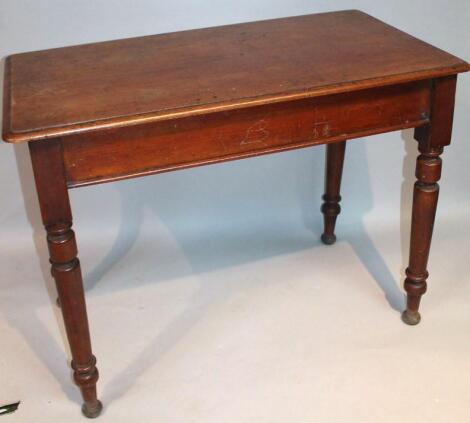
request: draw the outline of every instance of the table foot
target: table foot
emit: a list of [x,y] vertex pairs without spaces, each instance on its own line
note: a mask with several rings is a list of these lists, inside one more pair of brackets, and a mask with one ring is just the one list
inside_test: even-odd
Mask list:
[[83,404],[82,408],[82,412],[85,417],[90,418],[95,418],[99,416],[103,408],[102,403],[98,400],[95,405],[91,406],[86,404],[87,403]]
[[408,325],[414,326],[420,323],[421,317],[419,312],[414,312],[407,310],[405,310],[402,314],[402,321]]
[[323,233],[321,236],[321,241],[326,245],[331,245],[335,243],[336,241],[336,235],[334,234],[329,234]]

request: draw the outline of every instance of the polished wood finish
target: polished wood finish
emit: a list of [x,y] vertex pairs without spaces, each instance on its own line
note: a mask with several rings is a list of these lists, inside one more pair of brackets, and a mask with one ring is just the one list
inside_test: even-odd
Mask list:
[[438,147],[443,147],[449,145],[451,141],[455,96],[457,79],[456,75],[445,77],[432,79],[431,98],[431,103],[430,118],[432,115],[432,124],[428,124],[421,127],[416,128],[415,133],[416,140],[420,142],[428,148]]
[[409,263],[405,285],[408,298],[403,320],[414,325],[420,320],[418,309],[421,297],[426,290],[427,264],[436,209],[441,163],[439,156],[450,142],[457,73],[470,70],[467,63],[358,11],[343,11],[181,32],[14,55],[6,59],[3,138],[10,142],[29,142],[42,217],[47,233],[52,273],[56,282],[73,360],[74,377],[82,392],[84,415],[95,418],[102,408],[95,391],[98,373],[92,351],[82,282],[68,194],[70,188],[327,143],[325,193],[322,209],[325,227],[322,238],[325,243],[333,243],[335,223],[340,209],[340,187],[346,140],[373,134],[414,127],[421,154],[417,162]]
[[340,190],[344,159],[346,145],[346,141],[326,145],[326,159],[325,182],[325,192],[322,198],[324,201],[321,210],[324,216],[324,231],[321,237],[322,242],[328,245],[335,244],[336,238],[334,231],[337,217],[341,210],[339,202],[341,201]]
[[98,378],[98,371],[95,365],[96,360],[92,353],[82,278],[75,237],[72,227],[72,217],[62,158],[62,147],[59,140],[45,142],[29,143],[33,169],[42,217],[47,233],[47,237],[51,266],[51,273],[55,280],[60,301],[66,331],[72,355],[72,367],[74,371],[74,379],[81,391],[84,402],[82,410],[87,417],[95,417],[100,413],[102,406],[97,398],[96,385]]
[[4,137],[7,141],[16,142],[50,138],[94,130],[127,126],[278,102],[433,78],[468,70],[467,63],[359,11],[351,10],[270,20],[99,43],[10,56],[6,63],[6,71]]
[[436,212],[439,190],[438,182],[441,176],[442,161],[440,157],[445,146],[449,145],[451,140],[456,81],[456,76],[443,77],[433,81],[433,88],[430,123],[415,130],[415,137],[418,141],[420,154],[417,160],[416,169],[416,182],[414,188],[409,265],[406,271],[406,276],[404,287],[407,292],[407,308],[402,316],[404,321],[410,325],[414,325],[420,322],[421,317],[418,311],[422,294],[426,293],[428,273],[427,266]]
[[418,310],[421,297],[426,291],[427,286],[426,281],[428,277],[427,265],[437,204],[439,188],[437,182],[440,178],[441,168],[441,160],[439,156],[442,152],[442,148],[421,148],[421,155],[417,158],[416,175],[418,180],[415,184],[414,188],[410,256],[404,286],[408,294],[407,299],[407,308],[403,315],[404,322],[413,325],[419,323],[420,317]]
[[321,144],[388,131],[423,125],[429,121],[431,86],[428,80],[359,91],[249,108],[137,126],[91,133],[86,136],[76,134],[63,139],[64,158],[68,186],[72,187],[132,177],[269,153]]

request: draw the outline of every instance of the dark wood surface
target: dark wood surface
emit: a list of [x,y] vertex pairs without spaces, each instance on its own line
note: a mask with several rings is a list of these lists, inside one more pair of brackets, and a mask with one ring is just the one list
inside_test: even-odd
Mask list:
[[95,417],[100,413],[102,406],[97,397],[96,383],[99,376],[96,366],[96,361],[91,349],[91,343],[81,271],[74,231],[72,229],[72,215],[64,170],[61,145],[59,140],[52,140],[46,143],[29,143],[31,157],[37,192],[39,200],[42,220],[46,230],[51,267],[51,273],[55,280],[69,344],[72,355],[72,361],[71,365],[74,371],[74,380],[81,390],[83,401],[82,411],[88,417]]
[[9,56],[6,62],[6,69],[3,137],[6,141],[19,142],[60,136],[96,129],[113,128],[198,114],[362,89],[454,74],[470,69],[466,62],[414,38],[364,13],[352,10],[248,23],[70,47]]
[[325,192],[323,199],[324,229],[322,240],[330,245],[336,239],[335,225],[340,209],[340,186],[347,139],[400,129],[414,127],[420,153],[416,167],[409,260],[404,286],[407,293],[407,306],[401,318],[410,325],[420,322],[419,305],[427,286],[427,267],[438,197],[442,151],[451,141],[457,73],[469,70],[468,64],[358,11],[345,11],[168,34],[10,56],[6,63],[3,134],[6,140],[14,142],[28,141],[31,155],[42,217],[46,229],[52,273],[56,283],[73,360],[74,379],[82,391],[84,415],[97,417],[103,407],[97,398],[98,369],[92,351],[82,279],[68,193],[69,188],[320,144],[327,144]]
[[438,182],[441,176],[442,161],[440,157],[445,147],[449,145],[451,141],[457,76],[455,75],[433,80],[431,111],[431,119],[430,123],[415,130],[415,138],[418,142],[420,154],[417,159],[415,175],[417,179],[414,188],[409,260],[404,287],[407,293],[407,307],[403,314],[403,319],[407,324],[414,325],[418,324],[421,319],[419,308],[421,298],[427,289],[427,279],[429,275],[427,269],[439,193],[439,187]]
[[[68,187],[74,187],[202,165],[326,143],[394,130],[425,125],[429,120],[431,89],[430,81],[417,81],[409,83],[292,101],[158,122],[148,124],[68,136],[63,139],[64,158]],[[46,144],[49,140],[35,141]]]
[[324,216],[324,231],[321,237],[322,242],[327,245],[334,244],[336,240],[335,231],[336,220],[341,210],[340,202],[341,200],[340,190],[345,152],[346,145],[346,141],[328,144],[326,149],[325,172],[325,191],[322,198],[324,202],[322,205],[321,210]]

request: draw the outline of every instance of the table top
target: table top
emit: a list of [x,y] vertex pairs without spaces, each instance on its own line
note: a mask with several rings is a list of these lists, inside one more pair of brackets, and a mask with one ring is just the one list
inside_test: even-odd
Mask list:
[[5,76],[3,138],[9,142],[22,142],[68,135],[88,131],[134,125],[142,123],[348,91],[454,74],[470,70],[468,63],[392,27],[360,11],[350,10],[231,25],[119,40],[12,55],[7,58]]

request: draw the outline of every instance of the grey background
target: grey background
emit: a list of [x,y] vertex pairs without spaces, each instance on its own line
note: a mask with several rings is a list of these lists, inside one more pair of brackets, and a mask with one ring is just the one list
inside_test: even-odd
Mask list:
[[[405,303],[401,288],[407,262],[412,190],[417,147],[410,130],[350,141],[347,147],[337,245],[328,248],[318,243],[323,224],[320,209],[323,187],[324,147],[317,147],[70,191],[87,297],[93,343],[100,371],[99,391],[106,408],[100,421],[223,422],[397,422],[423,423],[449,421],[467,423],[469,412],[469,353],[468,330],[470,323],[468,264],[470,229],[469,155],[470,151],[470,74],[459,77],[453,143],[445,151],[441,194],[430,264],[430,288],[423,301],[423,322],[412,329],[398,320]],[[0,0],[0,57],[19,52],[193,28],[355,7],[460,57],[470,60],[470,2],[465,0],[391,1],[217,1]],[[27,147],[0,143],[0,327],[2,350],[0,357],[0,403],[23,400],[11,421],[81,421],[78,390],[73,386],[67,362],[70,358],[58,308],[52,306],[56,293],[50,277],[44,229],[41,224]]]

